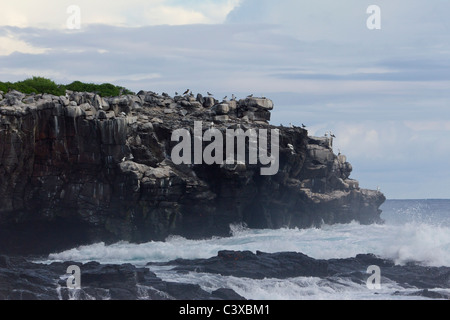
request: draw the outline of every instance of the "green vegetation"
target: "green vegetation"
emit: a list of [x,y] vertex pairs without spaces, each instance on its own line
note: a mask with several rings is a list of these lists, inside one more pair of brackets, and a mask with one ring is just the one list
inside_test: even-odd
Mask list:
[[96,93],[103,97],[112,96],[118,96],[121,94],[132,94],[134,93],[125,88],[107,83],[102,84],[84,83],[79,81],[75,81],[70,84],[66,85],[57,84],[52,80],[41,77],[33,77],[22,81],[13,83],[9,82],[0,82],[0,90],[6,93],[10,90],[16,90],[26,94],[36,93],[37,94],[44,93],[56,95],[64,95],[66,90],[82,92],[91,92]]

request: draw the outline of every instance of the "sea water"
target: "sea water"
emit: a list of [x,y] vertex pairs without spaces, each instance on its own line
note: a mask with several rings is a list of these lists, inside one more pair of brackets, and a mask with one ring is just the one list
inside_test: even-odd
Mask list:
[[[230,227],[230,237],[217,237],[201,240],[190,240],[176,236],[169,237],[165,242],[150,242],[142,244],[133,244],[122,242],[110,245],[100,243],[80,247],[58,253],[51,254],[45,262],[62,261],[74,261],[83,262],[96,261],[106,264],[116,264],[129,263],[139,266],[145,266],[147,262],[166,262],[180,258],[187,259],[209,258],[217,255],[219,250],[248,250],[254,252],[258,250],[269,253],[282,252],[300,252],[317,259],[346,258],[354,257],[358,254],[371,253],[383,258],[392,259],[397,265],[412,262],[427,266],[450,266],[450,200],[388,200],[382,207],[385,224],[364,225],[354,222],[347,224],[324,225],[319,228],[301,229],[257,230],[236,225]],[[206,291],[212,291],[224,287],[230,288],[246,298],[262,300],[323,299],[405,299],[405,296],[392,296],[396,290],[406,291],[394,282],[383,283],[381,289],[375,293],[363,285],[357,284],[345,278],[339,279],[323,279],[311,277],[302,277],[286,279],[269,279],[258,280],[193,272],[183,274],[172,271],[170,267],[157,267],[151,266],[151,270],[164,280],[198,284]]]

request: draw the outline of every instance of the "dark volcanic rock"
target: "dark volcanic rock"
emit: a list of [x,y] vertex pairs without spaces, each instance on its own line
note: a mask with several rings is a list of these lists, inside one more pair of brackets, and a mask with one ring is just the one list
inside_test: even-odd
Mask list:
[[[5,256],[0,256],[0,300],[67,300],[71,299],[82,300],[220,300],[244,299],[231,289],[219,289],[210,294],[202,289],[198,285],[167,282],[163,281],[146,268],[137,268],[129,264],[119,265],[104,265],[94,262],[83,264],[70,262],[54,263],[47,265],[32,263],[25,259]],[[81,289],[67,289],[67,268],[71,265],[79,265],[81,272]]]
[[[334,155],[329,139],[308,137],[307,131],[301,128],[272,127],[268,123],[273,103],[269,99],[259,98],[218,102],[213,99],[189,96],[172,98],[167,95],[141,91],[138,95],[102,98],[90,93],[72,92],[66,98],[47,95],[26,95],[16,92],[7,93],[0,102],[0,239],[0,252],[27,253],[46,253],[96,241],[111,242],[121,240],[136,242],[165,239],[170,233],[192,238],[228,235],[230,223],[243,223],[252,228],[308,227],[325,223],[343,223],[355,220],[364,223],[380,222],[379,206],[386,200],[380,192],[360,189],[356,180],[348,179],[352,168],[343,155]],[[171,141],[173,130],[184,128],[194,131],[194,121],[202,121],[207,128],[211,123],[224,134],[226,129],[280,129],[279,172],[272,176],[260,176],[261,164],[235,163],[231,165],[175,165],[171,158],[171,152],[176,143]]]
[[[312,258],[300,253],[290,252],[274,253],[270,254],[261,252],[254,253],[246,251],[220,251],[217,256],[208,259],[186,260],[180,259],[165,263],[151,263],[147,265],[161,265],[176,266],[172,269],[177,272],[195,272],[219,274],[225,276],[241,277],[255,279],[273,278],[282,279],[301,277],[316,277],[326,279],[333,282],[342,279],[348,279],[361,285],[365,285],[369,277],[367,270],[369,266],[378,266],[381,271],[381,284],[393,282],[406,289],[421,289],[411,294],[431,298],[448,299],[448,294],[428,290],[432,289],[450,289],[450,267],[427,267],[414,264],[396,265],[393,261],[382,259],[370,254],[364,254],[358,255],[354,258],[321,260]],[[398,296],[412,293],[398,292]]]
[[322,277],[328,275],[328,262],[313,259],[301,253],[289,252],[269,254],[261,252],[254,253],[247,251],[242,252],[228,251],[220,251],[217,256],[209,259],[189,260],[183,260],[181,259],[166,263],[169,265],[178,265],[173,269],[180,272],[185,272],[192,271],[218,274],[228,276],[244,277],[253,279],[278,278],[282,279],[302,276],[313,277]]
[[[23,258],[0,255],[0,300],[65,300],[69,299],[90,300],[143,300],[241,300],[245,299],[230,288],[220,288],[210,293],[204,290],[198,284],[179,283],[162,280],[147,268],[140,268],[129,264],[117,265],[104,265],[94,262],[82,264],[73,262],[55,263],[48,265],[33,263]],[[344,283],[349,280],[359,285],[365,286],[369,276],[367,270],[369,266],[375,265],[381,268],[381,286],[396,283],[396,291],[391,294],[402,296],[417,296],[434,299],[449,299],[448,290],[450,286],[450,267],[427,267],[414,264],[396,265],[391,261],[367,254],[359,255],[354,258],[322,260],[309,257],[301,253],[287,252],[269,254],[261,252],[254,253],[246,251],[220,251],[217,256],[208,259],[186,260],[179,259],[165,263],[148,263],[148,266],[174,266],[172,272],[196,272],[255,279],[273,278],[280,279],[288,279],[298,277],[317,277],[329,283]],[[81,271],[81,289],[67,289],[67,268],[72,265],[78,265]],[[397,286],[404,289],[397,290]]]

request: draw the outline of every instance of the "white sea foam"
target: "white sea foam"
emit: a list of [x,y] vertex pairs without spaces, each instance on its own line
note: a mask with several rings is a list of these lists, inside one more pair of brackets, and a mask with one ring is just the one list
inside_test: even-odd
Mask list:
[[[354,222],[348,224],[324,225],[320,228],[302,229],[252,230],[238,225],[230,226],[230,237],[199,240],[190,240],[176,236],[169,237],[165,242],[151,242],[140,244],[121,242],[111,245],[100,243],[80,247],[50,255],[44,263],[56,261],[77,261],[81,262],[96,261],[114,264],[131,263],[138,266],[144,266],[148,262],[165,262],[180,258],[188,259],[209,258],[217,255],[219,250],[248,250],[254,252],[258,250],[270,253],[291,251],[300,252],[317,259],[344,258],[353,257],[361,253],[372,253],[384,258],[393,259],[398,265],[412,261],[429,266],[450,266],[450,202],[433,202],[413,201],[411,202],[390,202],[388,210],[383,214],[387,224],[379,225],[364,225]],[[151,266],[151,270],[165,281],[199,284],[203,289],[210,292],[223,287],[230,288],[247,299],[267,300],[332,299],[408,299],[406,295],[397,296],[392,294],[399,289],[406,294],[409,289],[400,288],[396,283],[383,281],[381,290],[369,290],[365,285],[355,283],[346,278],[324,279],[303,277],[287,279],[268,279],[258,280],[192,272],[184,273],[176,273],[169,267],[159,267]],[[416,295],[410,299],[419,299]]]
[[[370,290],[365,285],[356,283],[347,278],[338,278],[324,279],[313,277],[300,277],[285,279],[275,279],[271,278],[261,279],[253,279],[202,273],[178,273],[172,272],[164,268],[153,267],[150,269],[158,275],[162,280],[175,282],[197,284],[201,286],[203,290],[210,292],[224,287],[233,289],[235,292],[247,299],[258,300],[327,300],[331,299],[336,300],[358,300],[411,299],[422,299],[416,296],[407,297],[406,293],[412,293],[418,289],[405,289],[393,282],[385,280],[379,290]],[[400,296],[392,295],[395,291],[400,291],[404,294]]]
[[59,253],[51,254],[48,260],[55,261],[77,261],[81,262],[96,261],[103,263],[131,263],[137,265],[143,265],[149,262],[164,262],[180,258],[186,259],[207,258],[214,256],[221,250],[248,250],[254,252],[258,250],[270,253],[290,251],[301,252],[314,258],[320,259],[341,258],[353,257],[361,253],[372,253],[382,257],[392,259],[399,264],[414,261],[430,266],[450,266],[450,228],[446,227],[433,226],[422,223],[410,223],[403,225],[371,225],[367,226],[354,222],[349,224],[325,225],[321,228],[303,229],[255,230],[233,226],[231,238],[214,238],[202,240],[190,240],[180,237],[170,237],[164,242],[150,242],[142,244],[131,244],[127,242],[121,242],[111,245],[100,243],[87,246],[83,246]]

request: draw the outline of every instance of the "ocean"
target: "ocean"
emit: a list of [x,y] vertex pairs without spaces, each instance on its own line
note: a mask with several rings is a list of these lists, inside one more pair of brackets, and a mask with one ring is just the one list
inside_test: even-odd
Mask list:
[[[186,259],[210,258],[217,255],[218,251],[225,250],[241,251],[248,250],[253,252],[260,251],[269,253],[284,252],[300,252],[317,259],[352,258],[359,254],[374,254],[379,257],[392,260],[400,266],[412,262],[424,266],[439,267],[443,266],[450,267],[450,200],[388,200],[382,207],[385,224],[364,225],[354,222],[348,224],[324,225],[319,228],[301,229],[253,230],[240,225],[230,226],[230,237],[217,237],[201,240],[190,240],[177,236],[169,237],[165,242],[152,242],[141,244],[122,242],[110,245],[99,243],[51,254],[45,259],[36,262],[45,263],[69,261],[83,262],[95,261],[105,264],[121,264],[128,263],[138,266],[145,266],[149,262],[166,262],[181,258]],[[330,299],[334,300],[349,299],[408,299],[407,295],[397,296],[395,292],[401,290],[414,292],[415,288],[405,288],[392,281],[382,283],[376,294],[365,285],[356,283],[347,278],[328,280],[323,278],[303,277],[284,279],[276,279],[268,278],[259,280],[197,272],[180,273],[173,271],[171,266],[149,266],[150,270],[165,281],[199,284],[204,290],[211,292],[222,287],[230,288],[243,297],[254,300],[315,300]],[[427,299],[413,295],[410,299]],[[450,294],[450,288],[439,290]]]

